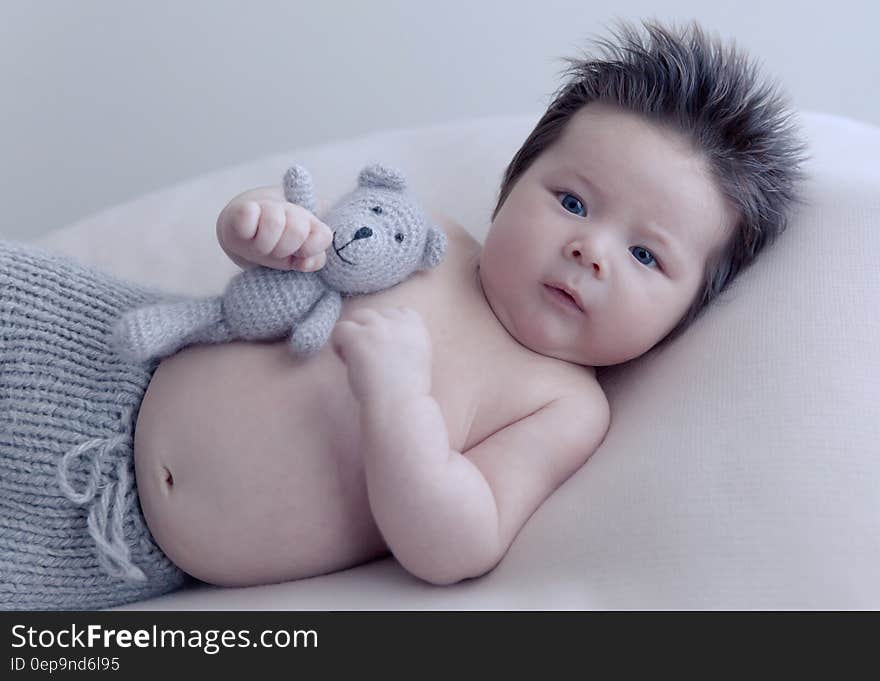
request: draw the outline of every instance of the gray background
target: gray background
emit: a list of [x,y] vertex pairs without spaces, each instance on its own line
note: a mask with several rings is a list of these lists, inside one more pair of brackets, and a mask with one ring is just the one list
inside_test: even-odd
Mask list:
[[434,3],[375,0],[368,2],[258,0],[251,2],[77,0],[0,1],[0,133],[2,218],[0,236],[29,240],[95,211],[201,173],[302,146],[389,127],[412,126],[484,115],[540,112],[558,83],[561,56],[576,55],[592,34],[604,35],[615,18],[697,19],[707,28],[746,47],[786,89],[799,109],[832,112],[880,125],[880,48],[876,47],[880,9],[866,0],[841,0],[816,6],[793,0],[708,3],[703,0],[605,0],[539,0],[532,2],[446,0]]

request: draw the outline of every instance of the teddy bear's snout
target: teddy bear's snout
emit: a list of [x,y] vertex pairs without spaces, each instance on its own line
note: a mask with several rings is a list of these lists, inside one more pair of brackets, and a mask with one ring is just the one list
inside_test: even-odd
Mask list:
[[357,240],[371,237],[373,235],[373,231],[368,227],[360,227],[355,233],[353,239]]

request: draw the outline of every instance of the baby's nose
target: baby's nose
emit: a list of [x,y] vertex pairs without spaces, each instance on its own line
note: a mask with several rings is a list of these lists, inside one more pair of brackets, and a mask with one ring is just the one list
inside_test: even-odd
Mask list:
[[362,227],[358,229],[354,235],[355,240],[372,237],[373,231],[368,227]]
[[604,257],[594,250],[589,253],[586,252],[585,245],[579,242],[574,242],[566,245],[565,250],[565,255],[577,261],[583,266],[587,267],[591,266],[596,277],[604,277],[607,272],[607,264]]

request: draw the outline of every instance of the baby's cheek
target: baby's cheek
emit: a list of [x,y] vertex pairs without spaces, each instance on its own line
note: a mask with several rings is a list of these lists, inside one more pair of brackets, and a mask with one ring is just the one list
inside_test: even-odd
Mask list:
[[604,365],[618,364],[642,355],[661,339],[656,316],[647,311],[642,315],[628,314],[624,313],[615,315],[615,320],[605,320],[600,346],[604,349]]

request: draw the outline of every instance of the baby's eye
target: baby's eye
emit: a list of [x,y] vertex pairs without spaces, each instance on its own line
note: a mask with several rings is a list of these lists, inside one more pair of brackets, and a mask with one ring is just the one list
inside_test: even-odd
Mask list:
[[644,265],[649,266],[656,263],[659,268],[659,264],[652,253],[646,248],[639,246],[635,246],[630,249],[636,259]]
[[382,207],[380,206],[375,206],[370,209],[376,214],[380,216],[383,212]]
[[582,202],[575,196],[569,193],[563,193],[559,194],[562,206],[568,211],[582,217],[586,217],[586,209]]
[[397,242],[400,243],[404,241],[404,235],[405,234],[397,232],[394,237]]

